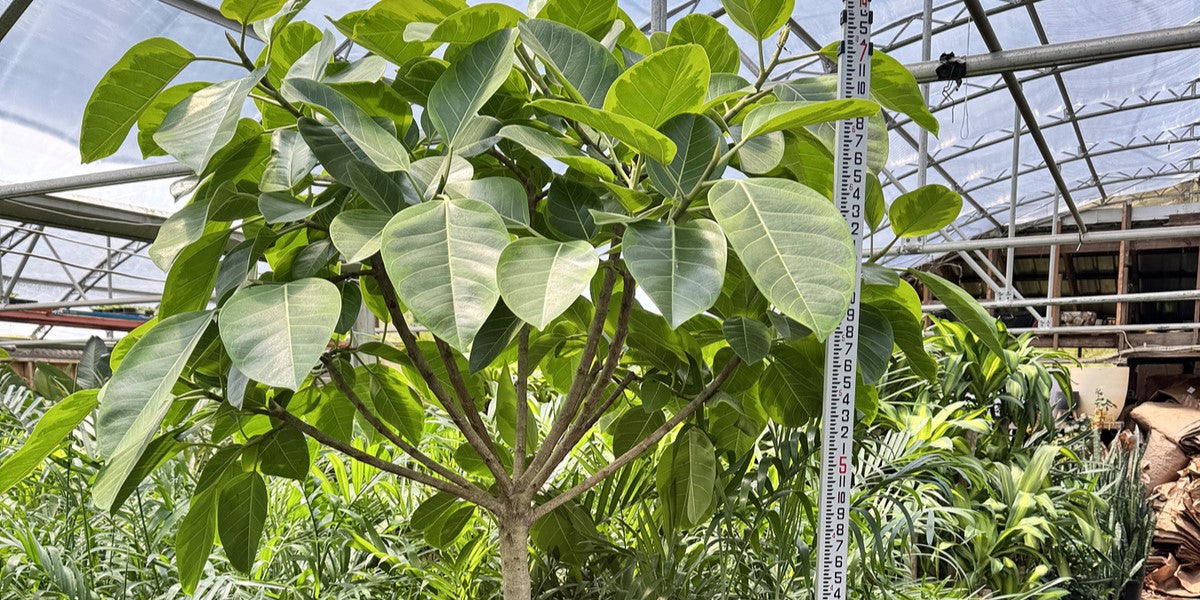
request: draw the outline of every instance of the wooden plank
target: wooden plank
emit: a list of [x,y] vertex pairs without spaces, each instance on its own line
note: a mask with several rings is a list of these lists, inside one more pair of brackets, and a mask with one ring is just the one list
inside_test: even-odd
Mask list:
[[[1133,244],[1129,241],[1122,241],[1117,255],[1116,289],[1118,294],[1127,294],[1130,290],[1130,276]],[[1116,325],[1128,324],[1130,320],[1129,316],[1130,310],[1129,304],[1124,302],[1118,302],[1116,308]],[[1127,230],[1131,227],[1132,211],[1131,203],[1127,202],[1122,205],[1121,231]]]

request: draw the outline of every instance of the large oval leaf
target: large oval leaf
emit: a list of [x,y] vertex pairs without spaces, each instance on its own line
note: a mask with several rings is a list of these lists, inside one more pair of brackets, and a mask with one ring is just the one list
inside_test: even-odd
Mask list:
[[740,316],[730,318],[724,321],[722,329],[724,335],[732,350],[747,364],[755,364],[767,356],[770,352],[771,338],[769,330],[766,325],[759,321],[745,317]]
[[540,330],[568,309],[571,305],[587,288],[599,265],[599,257],[591,245],[584,241],[561,242],[536,238],[523,238],[510,243],[501,253],[497,271],[497,282],[506,305],[519,317]]
[[317,159],[297,131],[280,129],[273,132],[271,140],[271,156],[264,170],[260,186],[262,192],[280,192],[292,190],[317,166]]
[[816,124],[871,116],[879,113],[879,106],[870,100],[856,99],[838,99],[818,102],[803,101],[787,102],[776,102],[760,106],[750,111],[743,122],[743,138],[749,138],[783,130],[800,128]]
[[781,28],[793,12],[795,0],[722,0],[722,4],[730,18],[741,28],[758,40],[762,40],[768,37]]
[[824,354],[823,345],[810,337],[789,345],[780,345],[772,351],[773,359],[763,372],[759,380],[760,401],[765,412],[774,422],[791,427],[798,427],[820,417],[823,394],[823,370]]
[[250,379],[274,386],[297,390],[325,350],[339,318],[342,299],[336,285],[321,279],[309,278],[282,284],[269,284],[241,289],[234,293],[221,309],[219,323],[222,341],[234,365]]
[[232,566],[245,574],[250,572],[258,553],[258,548],[267,515],[268,503],[268,492],[262,476],[255,472],[249,472],[234,477],[227,482],[221,490],[217,507],[217,530],[223,547]]
[[693,43],[701,46],[707,54],[712,72],[738,73],[740,65],[739,47],[730,34],[727,27],[708,14],[692,13],[680,19],[672,26],[667,42],[671,46]]
[[193,54],[172,40],[158,37],[145,40],[130,48],[104,76],[97,85],[84,109],[80,138],[80,153],[83,162],[91,162],[110,155],[118,150],[142,112],[154,103],[156,97],[194,58]]
[[[618,16],[619,10],[617,0],[546,0],[539,3],[543,6],[536,16],[540,18],[553,20],[585,33],[598,40],[609,31]],[[530,4],[537,5],[539,1]]]
[[707,436],[698,428],[692,428],[679,436],[663,454],[658,465],[656,480],[659,498],[663,500],[675,526],[681,528],[697,526],[707,514],[713,502],[716,476],[716,461],[715,450]]
[[859,334],[858,372],[864,384],[873,385],[878,383],[886,371],[891,359],[895,338],[892,325],[887,316],[871,304],[863,304],[861,308]]
[[136,341],[100,395],[101,406],[96,423],[98,452],[109,460],[97,477],[93,490],[94,503],[104,509],[112,509],[119,491],[146,448],[157,432],[174,399],[172,390],[188,360],[212,318],[209,312],[193,312],[176,315],[159,322]]
[[[723,135],[718,125],[706,116],[692,114],[680,114],[666,121],[659,130],[677,146],[677,152],[673,160],[667,164],[660,163],[652,159],[646,164],[651,184],[666,196],[680,199],[688,197],[703,180],[709,164],[718,158],[724,150]],[[723,167],[708,174],[713,178],[719,178],[723,171]]]
[[962,199],[960,195],[947,187],[937,184],[931,184],[904,194],[895,199],[888,211],[891,228],[897,237],[919,237],[933,233],[954,222],[959,216],[962,206]]
[[519,26],[522,44],[544,63],[551,73],[560,77],[587,104],[596,108],[601,108],[607,93],[614,80],[620,75],[621,69],[614,56],[595,40],[582,32],[557,22],[543,19],[534,19],[521,22]]
[[644,406],[630,408],[617,418],[612,425],[612,449],[614,457],[620,457],[665,424],[665,417],[662,411],[658,409],[650,410]]
[[309,79],[288,79],[283,82],[282,92],[289,100],[318,107],[335,120],[377,167],[387,172],[408,170],[410,164],[408,151],[399,140],[372,119],[368,113],[345,96],[329,86]]
[[513,68],[513,45],[516,35],[515,29],[504,29],[493,34],[458,53],[455,60],[435,84],[429,94],[428,107],[430,120],[446,142],[452,144],[459,133],[467,123],[502,85]]
[[416,318],[434,334],[465,354],[499,298],[499,289],[496,282],[496,270],[501,252],[509,240],[503,221],[493,208],[480,201],[467,199],[453,199],[444,201],[420,204],[403,210],[392,219],[384,230],[382,256],[399,296]]
[[704,102],[708,89],[710,70],[707,56],[701,46],[693,43],[665,48],[648,56],[624,72],[613,82],[604,100],[604,110],[635,119],[656,128],[675,115],[687,112],[698,112]]
[[363,261],[380,250],[382,241],[382,232],[392,216],[376,210],[364,209],[340,212],[330,224],[329,233],[334,245],[350,263]]
[[810,328],[822,339],[828,336],[842,320],[848,307],[856,276],[856,255],[847,224],[835,207],[825,197],[801,184],[781,179],[757,178],[753,179],[719,181],[709,192],[710,207],[752,279],[763,295],[785,315]]
[[581,123],[617,139],[636,151],[646,155],[664,164],[672,161],[676,153],[676,146],[671,140],[653,128],[636,119],[608,111],[564,101],[542,98],[532,102],[529,106]]
[[245,100],[264,75],[267,67],[263,65],[244,78],[218,83],[195,92],[169,111],[153,138],[160,147],[182,163],[198,173],[203,172],[211,159],[217,152],[233,139]]
[[402,374],[397,370],[382,364],[369,364],[355,369],[354,392],[386,423],[394,427],[404,439],[415,446],[419,444],[424,432],[424,408]]
[[243,24],[249,24],[270,17],[281,10],[288,0],[223,0],[220,6],[220,11],[222,15]]
[[680,223],[665,223],[657,221],[638,222],[630,225],[623,239],[624,256],[631,273],[672,327],[676,328],[713,305],[720,294],[724,277],[727,255],[726,242],[719,226],[711,220],[696,219]]

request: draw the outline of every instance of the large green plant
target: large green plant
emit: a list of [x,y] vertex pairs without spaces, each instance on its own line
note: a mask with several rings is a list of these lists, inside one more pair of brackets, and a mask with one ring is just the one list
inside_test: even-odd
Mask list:
[[[858,275],[849,229],[831,203],[833,120],[871,119],[866,225],[878,228],[885,212],[876,173],[886,159],[886,131],[876,101],[834,99],[832,76],[767,85],[787,39],[784,27],[773,50],[759,45],[759,75],[751,83],[738,75],[737,47],[723,24],[700,14],[680,20],[668,35],[643,36],[613,0],[535,2],[532,16],[495,3],[468,7],[459,0],[386,0],[333,21],[339,33],[370,53],[348,63],[337,35],[294,19],[306,0],[224,0],[220,11],[242,26],[242,36],[228,36],[232,58],[198,56],[166,38],[137,43],[101,80],[84,113],[80,152],[88,162],[115,152],[135,124],[145,156],[169,154],[196,174],[174,187],[184,206],[165,223],[149,254],[168,273],[160,313],[114,349],[112,378],[100,391],[96,427],[102,468],[91,491],[98,506],[115,510],[146,475],[186,446],[202,442],[218,449],[203,468],[175,541],[182,588],[192,590],[218,537],[232,566],[250,572],[265,525],[269,492],[263,476],[305,479],[317,444],[438,491],[414,515],[414,526],[451,536],[480,508],[498,525],[505,598],[529,598],[528,542],[568,559],[591,520],[575,499],[659,444],[656,487],[673,527],[696,525],[714,509],[718,446],[754,442],[768,419],[794,427],[819,416],[822,342],[844,316]],[[864,289],[859,408],[866,419],[874,414],[874,389],[896,344],[929,379],[937,376],[921,343],[917,296],[889,270],[871,268]],[[874,54],[874,98],[936,131],[910,74],[882,53]],[[726,1],[729,17],[760,41],[773,37],[793,10],[790,0]],[[957,196],[922,190],[931,209],[923,215],[908,198],[889,216],[897,236],[915,235],[957,215]],[[583,478],[562,467],[574,448],[602,423],[613,438],[603,463]],[[227,64],[243,72],[226,82],[171,84],[195,61]],[[399,334],[398,347],[352,329],[364,305]],[[427,452],[432,420],[453,424],[453,454]],[[266,44],[253,56],[249,32]]]

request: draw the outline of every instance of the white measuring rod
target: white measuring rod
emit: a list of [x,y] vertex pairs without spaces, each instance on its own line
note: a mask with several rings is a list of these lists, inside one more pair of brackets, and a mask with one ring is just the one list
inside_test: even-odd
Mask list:
[[[852,454],[855,411],[855,393],[860,307],[860,278],[863,234],[863,218],[866,189],[868,134],[868,118],[862,117],[838,122],[836,141],[835,182],[835,203],[849,225],[856,251],[854,287],[845,318],[827,341],[824,375],[824,395],[816,584],[816,600],[844,600],[847,593],[850,495],[853,482]],[[844,36],[839,55],[839,98],[869,98],[872,48],[870,38],[872,15],[869,0],[845,0],[842,18]]]

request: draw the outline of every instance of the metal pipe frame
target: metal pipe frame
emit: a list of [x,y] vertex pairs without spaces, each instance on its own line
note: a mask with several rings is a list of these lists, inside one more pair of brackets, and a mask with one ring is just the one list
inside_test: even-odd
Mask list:
[[[1117,294],[1071,297],[1049,298],[1029,298],[1006,301],[980,301],[979,304],[985,308],[1019,308],[1037,306],[1059,306],[1122,303],[1130,303],[1184,301],[1200,300],[1200,290],[1178,290],[1178,291]],[[943,310],[947,308],[944,304],[934,303],[923,305],[925,310]]]
[[959,251],[1016,248],[1077,244],[1146,240],[1191,238],[1200,236],[1200,225],[1184,225],[1186,226],[1160,227],[1140,229],[1104,231],[1091,231],[1083,233],[1050,234],[1018,237],[1013,239],[1003,238],[972,239],[945,243],[931,243],[919,248],[893,248],[887,255],[911,255],[934,254]]
[[115,305],[151,304],[156,304],[161,301],[161,293],[151,295],[139,295],[109,298],[99,299],[50,302],[20,303],[0,306],[0,313],[8,312],[38,310],[54,310],[66,308],[76,308]]
[[0,41],[2,41],[16,24],[31,4],[33,0],[13,0],[0,16]]
[[[1084,62],[1108,61],[1163,52],[1200,48],[1200,23],[1161,30],[1125,34],[1004,51],[1000,47],[989,20],[977,0],[963,0],[991,53],[964,57],[967,77],[1000,74],[1010,74],[1014,71],[1061,66]],[[937,81],[936,70],[940,63],[936,60],[908,65],[918,82]]]
[[1173,323],[1083,326],[1065,326],[1008,328],[1009,333],[1066,334],[1090,334],[1123,333],[1157,332],[1166,331],[1188,331],[1200,329],[1200,323]]
[[[1021,85],[1012,71],[1004,71],[1002,75],[1007,85],[1013,100],[1025,123],[1029,133],[1042,156],[1051,175],[1080,231],[1086,231],[1086,225],[1073,198],[1069,187],[1055,163],[1053,154],[1037,122],[1037,118],[1022,89]],[[1004,51],[979,0],[963,0],[974,19],[974,23],[990,52],[994,54]]]
[[[224,17],[217,8],[198,0],[159,0],[159,2],[171,7],[218,25],[235,32],[241,33],[243,29],[241,24],[231,19]],[[261,41],[251,27],[246,27],[245,32],[248,37]]]

